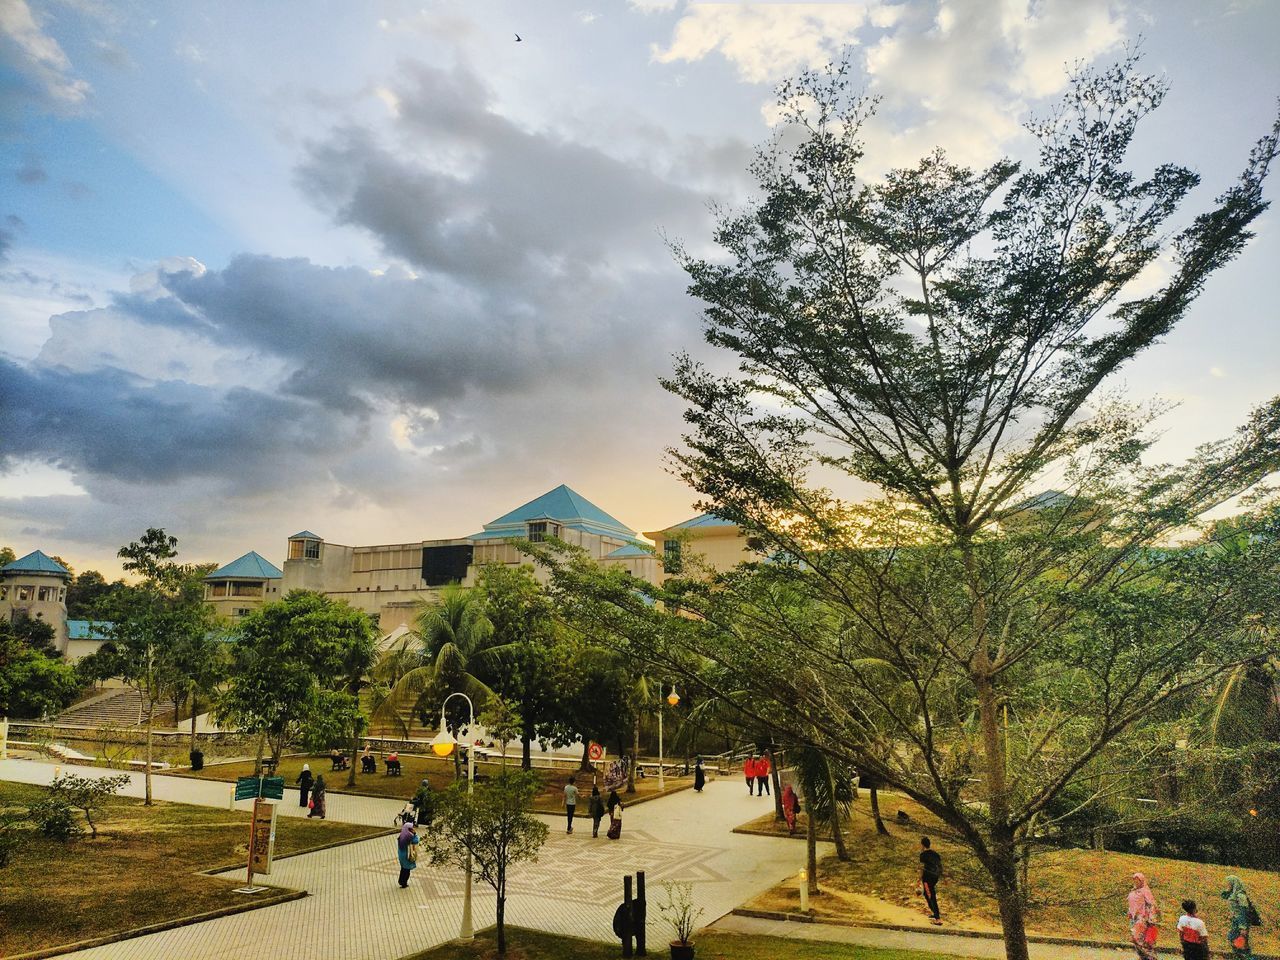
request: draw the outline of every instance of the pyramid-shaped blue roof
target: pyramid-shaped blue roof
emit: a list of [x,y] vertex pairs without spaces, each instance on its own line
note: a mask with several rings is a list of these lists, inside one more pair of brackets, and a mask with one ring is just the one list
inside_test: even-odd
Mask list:
[[307,530],[306,529],[287,538],[291,540],[305,539],[320,540],[324,539],[318,535]]
[[650,557],[654,556],[653,551],[638,543],[631,543],[618,548],[607,554],[605,558],[616,559],[620,559],[646,557]]
[[486,524],[481,532],[473,535],[470,539],[496,539],[525,536],[525,524],[531,521],[554,520],[566,527],[605,536],[635,539],[636,533],[567,486],[563,484]]
[[0,568],[0,573],[28,573],[53,574],[67,577],[71,576],[70,571],[65,567],[38,549]]
[[665,529],[672,530],[714,527],[727,527],[736,526],[735,522],[723,518],[713,513],[705,513],[691,519]]
[[255,551],[251,551],[208,575],[204,579],[244,578],[253,579],[279,579],[283,577],[282,571],[264,558]]

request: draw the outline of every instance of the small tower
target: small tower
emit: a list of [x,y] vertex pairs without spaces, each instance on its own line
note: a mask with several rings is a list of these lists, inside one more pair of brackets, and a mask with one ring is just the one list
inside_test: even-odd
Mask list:
[[250,552],[205,576],[205,601],[220,615],[236,621],[266,603],[280,599],[280,588],[283,572],[255,551]]
[[283,571],[286,590],[299,589],[322,591],[326,588],[324,572],[325,544],[324,539],[306,529],[288,538],[288,549]]
[[71,575],[68,569],[39,550],[34,551],[0,568],[0,615],[10,620],[22,615],[48,623],[55,631],[54,643],[59,652],[65,653],[68,645],[66,594]]

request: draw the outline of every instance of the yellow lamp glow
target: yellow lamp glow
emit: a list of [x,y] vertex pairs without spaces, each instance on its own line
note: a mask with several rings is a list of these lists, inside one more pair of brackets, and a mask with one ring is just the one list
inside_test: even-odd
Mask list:
[[456,738],[449,734],[442,710],[442,715],[438,735],[430,742],[431,750],[437,756],[442,758],[450,756],[457,745]]
[[667,698],[667,701],[670,706],[675,707],[680,702],[680,698],[674,686],[673,686],[671,691]]

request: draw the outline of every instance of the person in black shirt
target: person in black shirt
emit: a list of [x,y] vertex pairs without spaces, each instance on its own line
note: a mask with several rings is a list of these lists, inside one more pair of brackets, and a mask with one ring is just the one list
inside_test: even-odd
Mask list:
[[937,898],[937,884],[942,874],[942,861],[940,855],[931,849],[931,842],[929,836],[921,837],[921,852],[919,857],[922,867],[920,881],[920,891],[926,902],[928,908],[932,915],[931,923],[935,925],[941,925],[940,913]]

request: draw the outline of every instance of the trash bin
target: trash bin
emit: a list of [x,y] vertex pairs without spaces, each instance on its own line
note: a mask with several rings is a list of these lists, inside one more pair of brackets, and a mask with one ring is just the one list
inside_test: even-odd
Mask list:
[[197,749],[190,751],[189,756],[192,771],[198,771],[202,770],[204,756],[202,750]]

